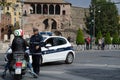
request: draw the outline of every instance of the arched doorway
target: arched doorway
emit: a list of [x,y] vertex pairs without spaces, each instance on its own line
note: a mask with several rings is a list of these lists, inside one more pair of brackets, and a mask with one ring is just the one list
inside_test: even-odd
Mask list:
[[44,27],[44,29],[47,30],[51,31],[53,29],[57,29],[57,22],[53,19],[46,19],[43,21]]
[[43,21],[44,27],[45,25],[44,29],[47,29],[48,27],[48,19],[46,19]]
[[52,29],[57,29],[57,22],[53,19],[52,18],[53,23],[52,21]]

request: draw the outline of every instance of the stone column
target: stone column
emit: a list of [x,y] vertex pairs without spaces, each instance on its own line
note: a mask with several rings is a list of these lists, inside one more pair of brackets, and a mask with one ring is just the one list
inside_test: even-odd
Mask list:
[[55,14],[55,7],[56,5],[54,3],[54,16]]
[[37,4],[35,4],[35,14],[37,14]]
[[1,40],[1,27],[0,29],[0,42]]
[[6,33],[4,36],[4,42],[8,40],[8,37]]
[[43,14],[43,4],[41,4],[41,14]]
[[51,29],[53,21],[50,19],[48,19],[48,31],[51,31]]
[[48,7],[48,16],[49,14],[49,4],[47,5]]
[[60,15],[62,15],[63,8],[61,4],[60,7]]

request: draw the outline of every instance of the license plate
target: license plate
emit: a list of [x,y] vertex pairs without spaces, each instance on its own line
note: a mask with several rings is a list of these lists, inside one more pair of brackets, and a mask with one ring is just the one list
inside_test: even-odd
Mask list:
[[21,74],[21,68],[16,68],[15,70],[15,74]]

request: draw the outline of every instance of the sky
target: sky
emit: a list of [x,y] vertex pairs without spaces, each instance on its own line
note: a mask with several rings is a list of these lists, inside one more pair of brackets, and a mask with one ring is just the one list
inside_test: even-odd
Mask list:
[[[75,6],[87,8],[89,7],[91,0],[65,0],[68,2],[72,3],[73,6]],[[118,9],[120,15],[120,4],[116,4]],[[110,1],[116,2],[120,2],[120,0],[112,0]]]

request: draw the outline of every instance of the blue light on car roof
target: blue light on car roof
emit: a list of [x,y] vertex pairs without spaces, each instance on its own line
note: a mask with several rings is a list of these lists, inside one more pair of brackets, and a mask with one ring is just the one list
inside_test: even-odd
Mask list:
[[51,32],[40,32],[39,34],[43,35],[52,36],[53,33]]

